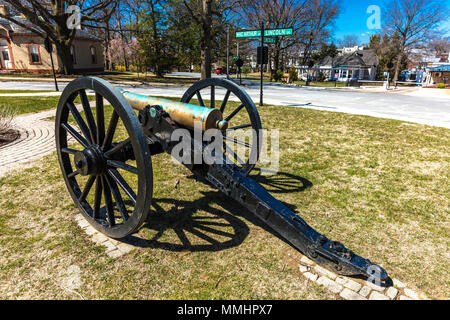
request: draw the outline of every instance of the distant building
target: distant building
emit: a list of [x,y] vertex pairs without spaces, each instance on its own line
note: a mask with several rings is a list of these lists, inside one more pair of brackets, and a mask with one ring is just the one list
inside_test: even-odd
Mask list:
[[408,69],[421,69],[432,68],[450,64],[449,56],[449,52],[437,52],[433,50],[427,49],[412,49],[409,53]]
[[321,72],[327,79],[332,80],[340,81],[342,82],[354,80],[375,80],[377,68],[379,64],[379,61],[374,50],[357,50],[356,52],[339,55],[333,58],[329,56],[320,61],[314,68],[315,76]]
[[339,55],[343,55],[350,54],[360,51],[362,51],[366,49],[365,47],[355,46],[353,47],[346,47],[339,49],[338,48]]
[[[51,72],[51,61],[49,53],[45,50],[43,38],[27,29],[0,17],[0,72]],[[79,73],[88,72],[99,72],[104,71],[104,65],[103,44],[102,39],[90,34],[83,30],[78,30],[70,48],[73,62],[74,71]],[[56,49],[54,45],[53,58],[56,70],[62,70],[62,64],[56,53]],[[21,23],[40,30],[23,17],[18,16],[15,19]],[[0,6],[0,12],[7,16],[7,10],[5,6]]]
[[444,65],[432,68],[429,71],[430,76],[429,76],[427,84],[432,85],[440,83],[449,84],[450,84],[450,64],[446,64],[448,65]]

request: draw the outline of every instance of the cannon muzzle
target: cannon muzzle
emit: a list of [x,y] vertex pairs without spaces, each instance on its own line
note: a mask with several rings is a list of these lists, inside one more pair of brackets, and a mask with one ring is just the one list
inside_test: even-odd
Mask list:
[[226,130],[228,127],[228,122],[223,120],[223,115],[219,110],[212,108],[204,107],[186,103],[178,102],[146,95],[133,93],[119,89],[125,98],[132,107],[137,110],[142,110],[148,105],[152,106],[159,105],[170,117],[174,121],[179,125],[192,129],[194,129],[195,122],[201,122],[203,131],[213,129]]

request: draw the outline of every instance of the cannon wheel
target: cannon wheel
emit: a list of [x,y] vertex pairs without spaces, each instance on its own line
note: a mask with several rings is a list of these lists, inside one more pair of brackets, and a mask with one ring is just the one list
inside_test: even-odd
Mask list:
[[[211,103],[206,107],[217,108],[222,112],[224,119],[228,121],[229,125],[227,130],[223,130],[224,142],[224,146],[223,150],[224,154],[244,171],[250,173],[254,168],[259,159],[262,141],[261,122],[256,106],[246,92],[240,87],[231,81],[225,79],[215,78],[210,78],[198,82],[188,89],[181,99],[181,102],[190,103],[191,99],[196,98],[201,106],[206,106],[203,97],[208,97]],[[238,130],[252,128],[252,143],[242,141],[230,136],[231,131]],[[246,153],[246,157],[239,157],[230,146],[230,144],[242,146],[250,150]],[[216,105],[216,93],[217,89],[224,89],[225,94],[220,105]],[[229,105],[229,99],[233,94],[240,102],[237,108]],[[241,113],[245,106],[248,117],[242,116],[240,120],[236,120],[235,116]]]
[[[56,116],[56,144],[59,162],[66,185],[76,205],[86,219],[94,228],[112,238],[122,238],[134,232],[146,220],[152,199],[153,181],[151,160],[148,145],[137,117],[130,105],[119,92],[104,80],[93,77],[85,77],[72,81],[64,90],[59,101]],[[87,89],[95,92],[95,108],[92,108],[86,94]],[[80,97],[82,105],[79,112],[74,103],[75,97]],[[136,166],[125,162],[129,160],[135,160]],[[111,111],[111,116],[106,116],[106,111]],[[112,105],[106,107],[105,101]],[[104,121],[110,119],[108,124]],[[116,130],[119,126],[122,130]]]

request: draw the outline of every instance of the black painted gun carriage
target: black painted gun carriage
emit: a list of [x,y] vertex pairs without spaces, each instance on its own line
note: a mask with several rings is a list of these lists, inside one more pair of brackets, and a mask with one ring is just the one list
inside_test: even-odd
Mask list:
[[[209,79],[198,82],[186,91],[180,102],[176,102],[132,93],[113,88],[107,81],[93,77],[84,77],[69,83],[62,94],[58,105],[56,119],[56,143],[60,166],[68,189],[75,203],[87,221],[99,231],[112,238],[122,238],[134,232],[148,219],[153,192],[153,175],[151,158],[163,152],[170,153],[177,143],[170,140],[174,130],[181,128],[193,131],[195,121],[200,122],[203,131],[214,128],[221,131],[226,140],[248,147],[247,159],[241,159],[224,144],[224,159],[232,160],[211,164],[184,164],[199,180],[205,181],[241,204],[304,254],[321,265],[339,274],[371,277],[383,282],[389,280],[385,270],[344,247],[341,243],[330,240],[313,229],[299,216],[273,197],[259,184],[249,176],[255,165],[261,150],[261,122],[257,109],[248,95],[238,86],[230,81],[222,79]],[[252,144],[229,136],[229,131],[252,127]],[[226,93],[220,105],[216,105],[216,92],[219,89]],[[206,90],[210,93],[209,108],[205,106],[202,94]],[[249,122],[235,123],[238,113],[242,113]],[[95,92],[95,102],[89,101],[86,92],[90,90]],[[239,101],[237,108],[230,108],[230,96]],[[79,95],[82,105],[81,113],[75,105],[74,101]],[[193,153],[202,151],[207,143],[201,142],[201,150],[192,149]],[[116,133],[119,124],[124,128],[122,134]],[[198,99],[199,105],[190,104],[191,99]],[[106,102],[111,105],[112,112],[107,113]]]

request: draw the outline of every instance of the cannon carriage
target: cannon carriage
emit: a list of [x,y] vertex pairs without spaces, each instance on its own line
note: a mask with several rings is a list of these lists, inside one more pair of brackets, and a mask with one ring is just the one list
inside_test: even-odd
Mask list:
[[[351,251],[339,242],[330,240],[313,229],[298,215],[272,196],[249,175],[254,168],[261,152],[262,137],[261,122],[257,109],[250,97],[239,86],[225,79],[206,79],[195,84],[187,91],[179,102],[137,94],[114,88],[106,81],[93,77],[85,77],[72,81],[62,93],[57,110],[55,127],[56,131],[56,144],[60,167],[70,195],[86,220],[95,228],[109,237],[120,239],[134,232],[148,219],[153,192],[153,186],[152,157],[162,153],[171,153],[180,142],[171,140],[173,133],[180,128],[194,133],[189,138],[190,152],[189,156],[192,160],[209,146],[208,142],[196,140],[194,130],[199,127],[203,133],[212,129],[220,132],[224,138],[219,159],[223,160],[209,164],[192,161],[183,164],[200,180],[209,184],[238,202],[278,233],[297,249],[319,264],[342,275],[364,276],[384,282],[389,279],[385,270]],[[243,129],[252,129],[250,141],[237,140],[230,132]],[[244,158],[238,156],[227,142],[247,148]],[[79,96],[83,105],[80,110],[75,106],[74,99]],[[95,102],[89,101],[86,91],[95,92]],[[215,100],[217,90],[225,93],[219,102]],[[199,105],[191,104],[195,98]]]

